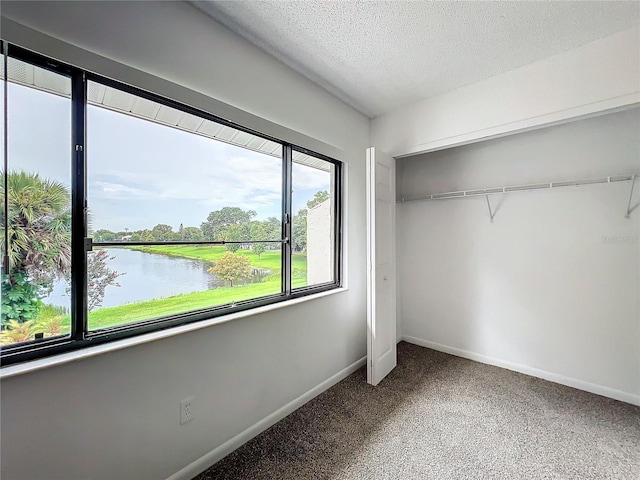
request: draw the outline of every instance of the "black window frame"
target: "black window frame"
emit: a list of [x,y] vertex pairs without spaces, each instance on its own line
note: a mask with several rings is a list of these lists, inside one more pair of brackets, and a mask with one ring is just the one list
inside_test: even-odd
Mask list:
[[[97,345],[202,321],[278,303],[342,287],[343,179],[342,162],[327,156],[235,123],[213,114],[125,83],[54,60],[43,55],[2,40],[3,62],[10,57],[71,78],[71,110],[72,150],[69,155],[72,166],[71,199],[72,210],[71,231],[72,265],[71,282],[71,329],[68,335],[41,339],[0,347],[0,367],[48,357]],[[282,145],[282,206],[281,225],[282,229],[281,244],[281,293],[151,319],[90,331],[88,323],[87,294],[87,253],[94,246],[118,245],[118,242],[93,242],[87,235],[86,149],[92,147],[86,143],[87,93],[88,81],[93,81],[158,103]],[[292,289],[292,252],[291,241],[292,217],[292,168],[294,151],[306,154],[334,165],[333,183],[334,234],[334,281]],[[150,245],[167,244],[223,244],[232,242],[186,241],[182,242],[137,242]],[[6,145],[8,141],[5,129],[5,154],[3,170],[7,168]],[[5,70],[5,87],[8,83],[8,72]],[[8,263],[2,258],[5,269]]]

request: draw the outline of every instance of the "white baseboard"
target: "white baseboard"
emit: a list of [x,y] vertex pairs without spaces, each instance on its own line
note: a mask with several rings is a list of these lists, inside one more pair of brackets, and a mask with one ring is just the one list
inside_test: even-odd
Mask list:
[[323,382],[277,410],[216,448],[170,476],[167,480],[190,480],[235,450],[303,405],[348,376],[366,364],[366,357],[363,357]]
[[497,358],[460,349],[410,336],[403,335],[402,340],[410,343],[446,353],[482,363],[492,365],[539,378],[585,391],[635,405],[640,406],[640,396],[630,393],[595,384],[543,370]]

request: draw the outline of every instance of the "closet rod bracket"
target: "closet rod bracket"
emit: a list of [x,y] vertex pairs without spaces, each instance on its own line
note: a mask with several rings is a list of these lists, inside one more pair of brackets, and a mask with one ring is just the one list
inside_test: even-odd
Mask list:
[[487,205],[490,217],[490,222],[493,223],[494,221],[495,212],[492,211],[491,205],[489,199],[489,195],[487,194],[485,194]]
[[629,198],[628,202],[627,211],[625,217],[626,218],[630,218],[630,217],[632,210],[631,205],[633,196],[634,188],[637,176],[637,175],[633,174],[631,178],[631,186]]

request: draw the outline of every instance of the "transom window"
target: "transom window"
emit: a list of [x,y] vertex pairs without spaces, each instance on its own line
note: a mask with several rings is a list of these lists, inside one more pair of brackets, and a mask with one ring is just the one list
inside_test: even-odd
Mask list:
[[3,159],[2,176],[2,239],[1,342],[2,364],[9,364],[282,301],[340,286],[341,202],[341,162],[219,119],[216,116],[51,60],[3,42],[1,99]]

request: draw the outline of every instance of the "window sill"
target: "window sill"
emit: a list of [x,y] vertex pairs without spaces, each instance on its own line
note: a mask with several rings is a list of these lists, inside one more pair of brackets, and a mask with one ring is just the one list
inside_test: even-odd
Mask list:
[[337,294],[349,290],[345,287],[338,288],[277,303],[193,323],[112,342],[58,355],[0,368],[0,380],[37,371],[106,353],[143,344],[210,327],[216,325],[281,309],[309,301]]

